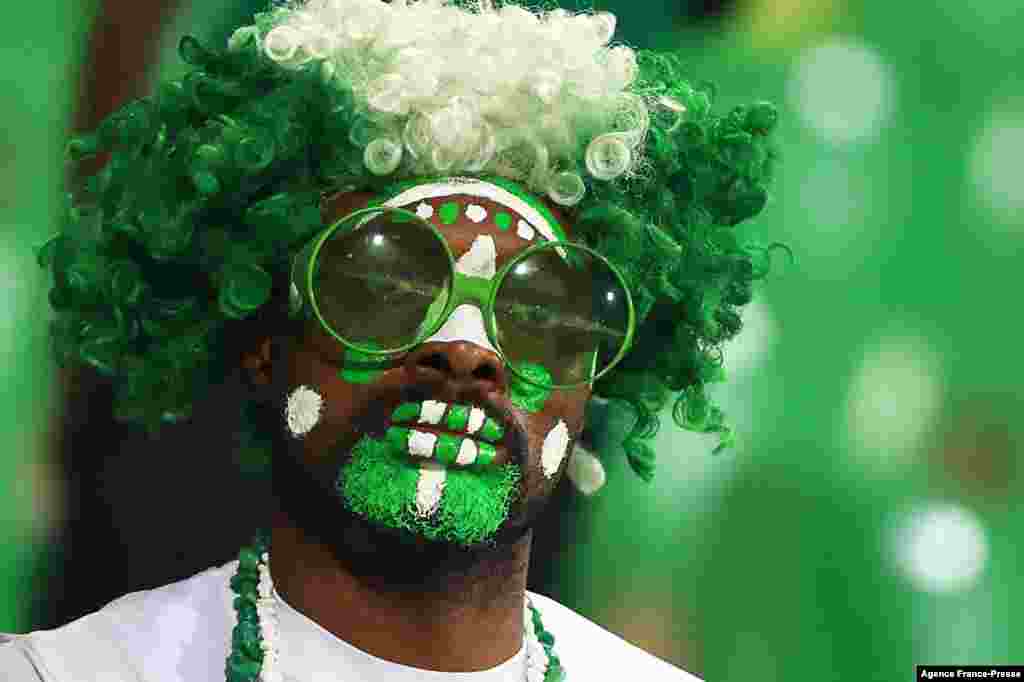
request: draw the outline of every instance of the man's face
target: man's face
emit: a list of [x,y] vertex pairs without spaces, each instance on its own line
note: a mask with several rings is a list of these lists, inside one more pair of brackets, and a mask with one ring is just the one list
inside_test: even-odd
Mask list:
[[[547,390],[523,381],[509,369],[488,340],[479,308],[468,304],[457,306],[436,334],[404,354],[367,368],[365,358],[354,354],[312,319],[286,353],[283,373],[274,378],[281,402],[288,452],[317,482],[335,496],[339,512],[352,513],[378,527],[410,535],[420,541],[467,548],[478,547],[507,533],[512,537],[528,526],[546,502],[563,472],[572,442],[582,428],[589,387]],[[429,218],[446,240],[460,274],[488,281],[515,255],[538,242],[539,234],[497,218],[508,209],[485,198],[452,195],[403,206]],[[366,205],[369,196],[349,194],[327,201],[324,220],[329,224]]]

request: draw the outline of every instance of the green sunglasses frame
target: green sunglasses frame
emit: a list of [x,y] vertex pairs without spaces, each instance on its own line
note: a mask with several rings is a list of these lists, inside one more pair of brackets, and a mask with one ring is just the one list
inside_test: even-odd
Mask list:
[[[467,303],[475,303],[481,308],[488,337],[506,366],[522,380],[536,384],[535,380],[524,375],[508,359],[498,340],[496,316],[493,308],[500,287],[508,272],[520,262],[536,252],[561,246],[582,251],[605,264],[615,276],[625,293],[628,312],[628,324],[626,338],[617,354],[606,367],[589,379],[569,384],[539,384],[548,389],[568,389],[592,383],[616,366],[629,351],[635,334],[636,314],[631,295],[622,273],[603,256],[587,246],[569,241],[549,241],[529,247],[517,255],[498,271],[492,281],[464,275],[455,271],[456,262],[446,240],[436,226],[405,209],[375,206],[349,213],[321,232],[302,248],[296,258],[301,257],[312,242],[313,247],[305,264],[300,290],[322,328],[347,348],[370,356],[391,357],[403,354],[421,344],[440,329],[457,306]],[[339,335],[324,318],[317,303],[313,285],[314,267],[323,246],[339,229],[359,229],[364,224],[357,221],[364,216],[383,212],[397,213],[411,222],[417,222],[429,228],[443,248],[448,260],[450,279],[447,303],[438,318],[411,343],[391,349],[373,349],[346,339]],[[295,262],[292,269],[293,284],[295,277]]]

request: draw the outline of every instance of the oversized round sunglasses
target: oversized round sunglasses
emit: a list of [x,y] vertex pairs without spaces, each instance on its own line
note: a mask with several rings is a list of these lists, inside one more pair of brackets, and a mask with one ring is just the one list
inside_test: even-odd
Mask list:
[[291,272],[292,284],[325,331],[347,348],[381,359],[405,353],[433,336],[459,305],[474,304],[482,313],[486,334],[508,368],[523,380],[551,388],[569,388],[593,382],[614,367],[627,352],[635,330],[635,309],[623,276],[607,259],[586,246],[567,241],[547,241],[525,249],[503,265],[492,280],[456,272],[456,262],[445,238],[433,224],[404,209],[376,207],[350,213],[313,238],[296,256]]

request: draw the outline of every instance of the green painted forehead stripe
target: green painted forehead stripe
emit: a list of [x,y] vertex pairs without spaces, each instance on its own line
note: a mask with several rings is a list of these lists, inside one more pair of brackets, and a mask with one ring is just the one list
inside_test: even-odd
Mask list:
[[545,205],[516,184],[500,178],[477,179],[452,177],[446,178],[423,180],[395,185],[385,192],[383,201],[379,198],[371,204],[397,208],[421,201],[460,194],[469,196],[489,199],[521,216],[549,241],[565,241],[567,237],[564,229]]

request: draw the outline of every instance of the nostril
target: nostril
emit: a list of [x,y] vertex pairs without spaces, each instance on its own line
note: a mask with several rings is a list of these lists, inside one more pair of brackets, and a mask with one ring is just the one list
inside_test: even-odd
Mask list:
[[490,381],[498,381],[498,373],[496,367],[492,364],[488,363],[484,363],[473,370],[472,375],[475,379]]
[[431,353],[421,358],[417,364],[422,367],[434,369],[443,372],[448,372],[452,369],[447,358],[441,353]]

